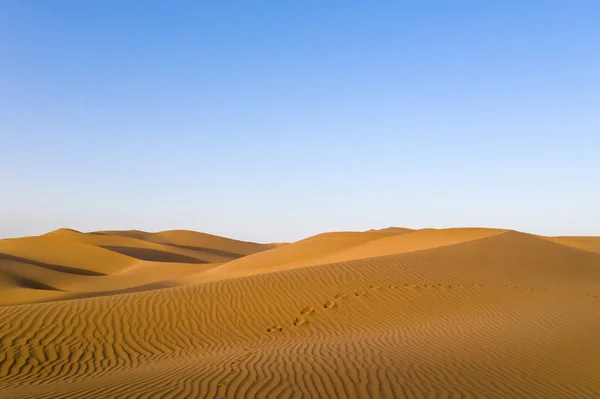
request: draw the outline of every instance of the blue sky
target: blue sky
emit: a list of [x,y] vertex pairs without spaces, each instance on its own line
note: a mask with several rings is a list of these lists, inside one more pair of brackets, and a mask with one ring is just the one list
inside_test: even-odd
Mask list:
[[547,235],[600,235],[600,3],[593,1],[408,1],[386,2],[318,1],[191,2],[177,1],[41,1],[13,0],[0,3],[0,237],[38,234],[63,226],[87,231],[101,229],[191,229],[255,241],[287,241],[330,230],[362,230],[389,226],[424,227],[473,226],[507,227]]

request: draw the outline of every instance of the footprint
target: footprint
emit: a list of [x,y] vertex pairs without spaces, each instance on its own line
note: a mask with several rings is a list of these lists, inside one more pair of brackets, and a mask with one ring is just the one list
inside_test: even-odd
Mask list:
[[229,382],[228,380],[224,380],[218,383],[218,387],[226,387]]
[[336,294],[334,297],[334,299],[338,299],[347,298],[348,296],[344,294]]
[[271,327],[267,329],[268,334],[269,333],[276,332],[281,332],[283,331],[283,327],[281,325],[277,324],[277,325]]
[[308,306],[301,310],[301,315],[304,315],[309,314],[315,312],[315,308],[312,306]]
[[324,304],[324,308],[331,308],[337,304],[332,300],[329,300]]
[[389,288],[397,288],[397,286],[393,285],[389,285]]
[[354,293],[356,294],[353,294],[357,297],[363,296],[367,294],[363,291],[361,290]]
[[413,291],[419,288],[419,286],[415,284],[405,284],[405,288],[410,289],[408,290],[413,290]]
[[299,326],[307,321],[304,316],[297,316],[293,323],[294,326]]

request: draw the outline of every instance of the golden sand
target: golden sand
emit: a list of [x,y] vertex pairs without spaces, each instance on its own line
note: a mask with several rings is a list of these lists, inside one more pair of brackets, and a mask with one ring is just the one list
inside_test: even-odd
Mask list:
[[189,231],[144,232],[140,231],[110,231],[86,233],[63,229],[35,237],[0,240],[0,398],[161,398],[278,397],[341,398],[518,397],[541,398],[599,398],[600,390],[600,237],[543,237],[507,230],[465,228],[416,230],[389,228],[364,232],[325,233],[290,244],[257,244]]

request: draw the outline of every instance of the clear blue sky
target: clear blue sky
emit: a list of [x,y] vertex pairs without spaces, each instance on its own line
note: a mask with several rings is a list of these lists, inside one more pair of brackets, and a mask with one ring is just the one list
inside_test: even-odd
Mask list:
[[411,227],[481,226],[506,227],[542,234],[600,235],[600,2],[594,1],[298,1],[6,1],[0,1],[0,237],[39,234],[62,226],[83,230],[133,228],[154,231],[181,227],[260,242],[293,240],[324,231],[378,228],[393,225]]

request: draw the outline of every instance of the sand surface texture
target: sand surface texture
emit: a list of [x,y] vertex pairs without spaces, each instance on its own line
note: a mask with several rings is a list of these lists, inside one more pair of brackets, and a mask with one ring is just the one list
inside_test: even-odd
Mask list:
[[288,244],[256,244],[189,231],[144,232],[138,231],[109,231],[86,233],[62,229],[41,236],[0,240],[0,399],[13,398],[563,398],[600,398],[600,237],[544,237],[508,230],[470,228],[417,230],[390,228],[363,232],[330,232]]

